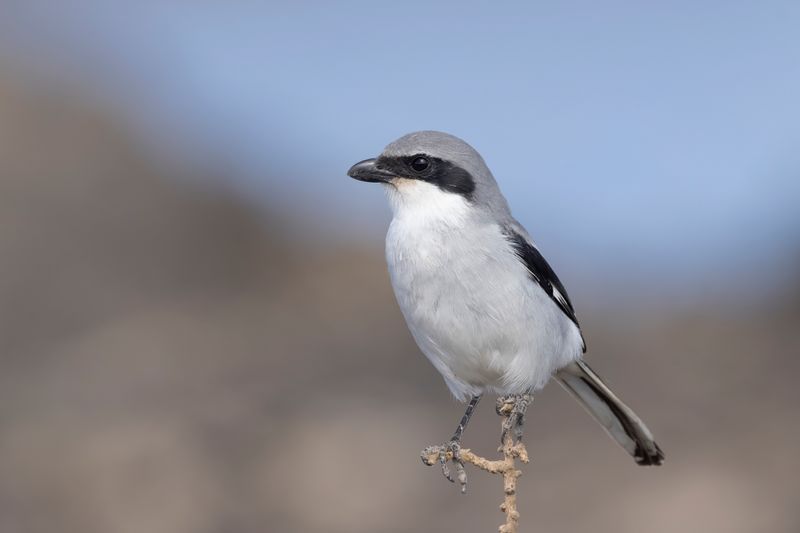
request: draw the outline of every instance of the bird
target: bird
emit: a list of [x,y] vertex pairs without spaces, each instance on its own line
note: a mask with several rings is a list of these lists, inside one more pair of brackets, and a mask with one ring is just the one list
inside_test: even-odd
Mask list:
[[568,292],[524,227],[513,217],[506,199],[481,155],[468,143],[453,135],[436,131],[417,131],[403,136],[387,145],[378,156],[355,163],[346,173],[355,180],[382,184],[393,212],[385,240],[385,254],[391,283],[400,309],[415,342],[443,378],[454,398],[468,405],[451,439],[438,448],[444,474],[453,481],[446,467],[446,458],[458,463],[462,436],[477,404],[486,393],[514,398],[515,435],[520,439],[525,410],[532,396],[554,377],[640,465],[661,465],[665,457],[650,431],[633,410],[620,400],[585,361],[586,343]]

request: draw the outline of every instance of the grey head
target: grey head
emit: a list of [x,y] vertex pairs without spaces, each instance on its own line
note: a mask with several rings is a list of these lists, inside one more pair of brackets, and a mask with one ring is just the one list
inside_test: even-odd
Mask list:
[[436,131],[417,131],[403,136],[389,144],[377,158],[367,159],[352,166],[347,174],[355,179],[367,182],[377,182],[391,185],[398,179],[422,180],[436,186],[441,191],[462,196],[477,208],[486,210],[497,218],[504,219],[510,217],[507,202],[500,191],[496,181],[479,153],[466,142],[452,135]]

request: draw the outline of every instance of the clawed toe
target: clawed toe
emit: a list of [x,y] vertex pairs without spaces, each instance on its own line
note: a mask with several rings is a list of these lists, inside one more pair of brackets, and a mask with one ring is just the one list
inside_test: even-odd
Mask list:
[[520,394],[503,396],[499,397],[496,404],[496,410],[497,414],[506,417],[502,425],[501,444],[504,444],[509,431],[513,431],[513,441],[520,441],[523,434],[524,418],[528,405],[532,402],[533,398],[531,394]]
[[[452,440],[444,444],[428,446],[422,451],[421,456],[422,462],[428,466],[432,466],[438,462],[441,465],[442,473],[449,481],[455,483],[457,480],[461,486],[461,492],[465,494],[466,490],[467,479],[463,461],[460,456],[461,445],[459,441]],[[452,462],[456,470],[455,477],[447,464]]]

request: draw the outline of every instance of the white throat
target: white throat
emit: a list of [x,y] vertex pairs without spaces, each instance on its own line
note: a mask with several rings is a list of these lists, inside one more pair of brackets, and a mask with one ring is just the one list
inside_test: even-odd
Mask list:
[[447,225],[462,226],[470,212],[470,204],[465,198],[457,194],[443,191],[438,187],[424,181],[411,179],[395,178],[385,188],[395,219],[405,219],[416,224],[443,223]]

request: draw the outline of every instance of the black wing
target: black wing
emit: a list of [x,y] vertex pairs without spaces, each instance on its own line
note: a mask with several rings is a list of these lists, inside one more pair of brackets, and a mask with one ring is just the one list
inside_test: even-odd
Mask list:
[[[505,233],[516,253],[527,269],[531,278],[542,287],[542,288],[571,321],[572,321],[580,328],[575,312],[565,288],[555,273],[540,252],[525,238],[517,232],[510,228],[506,228]],[[583,348],[585,352],[585,342]]]

